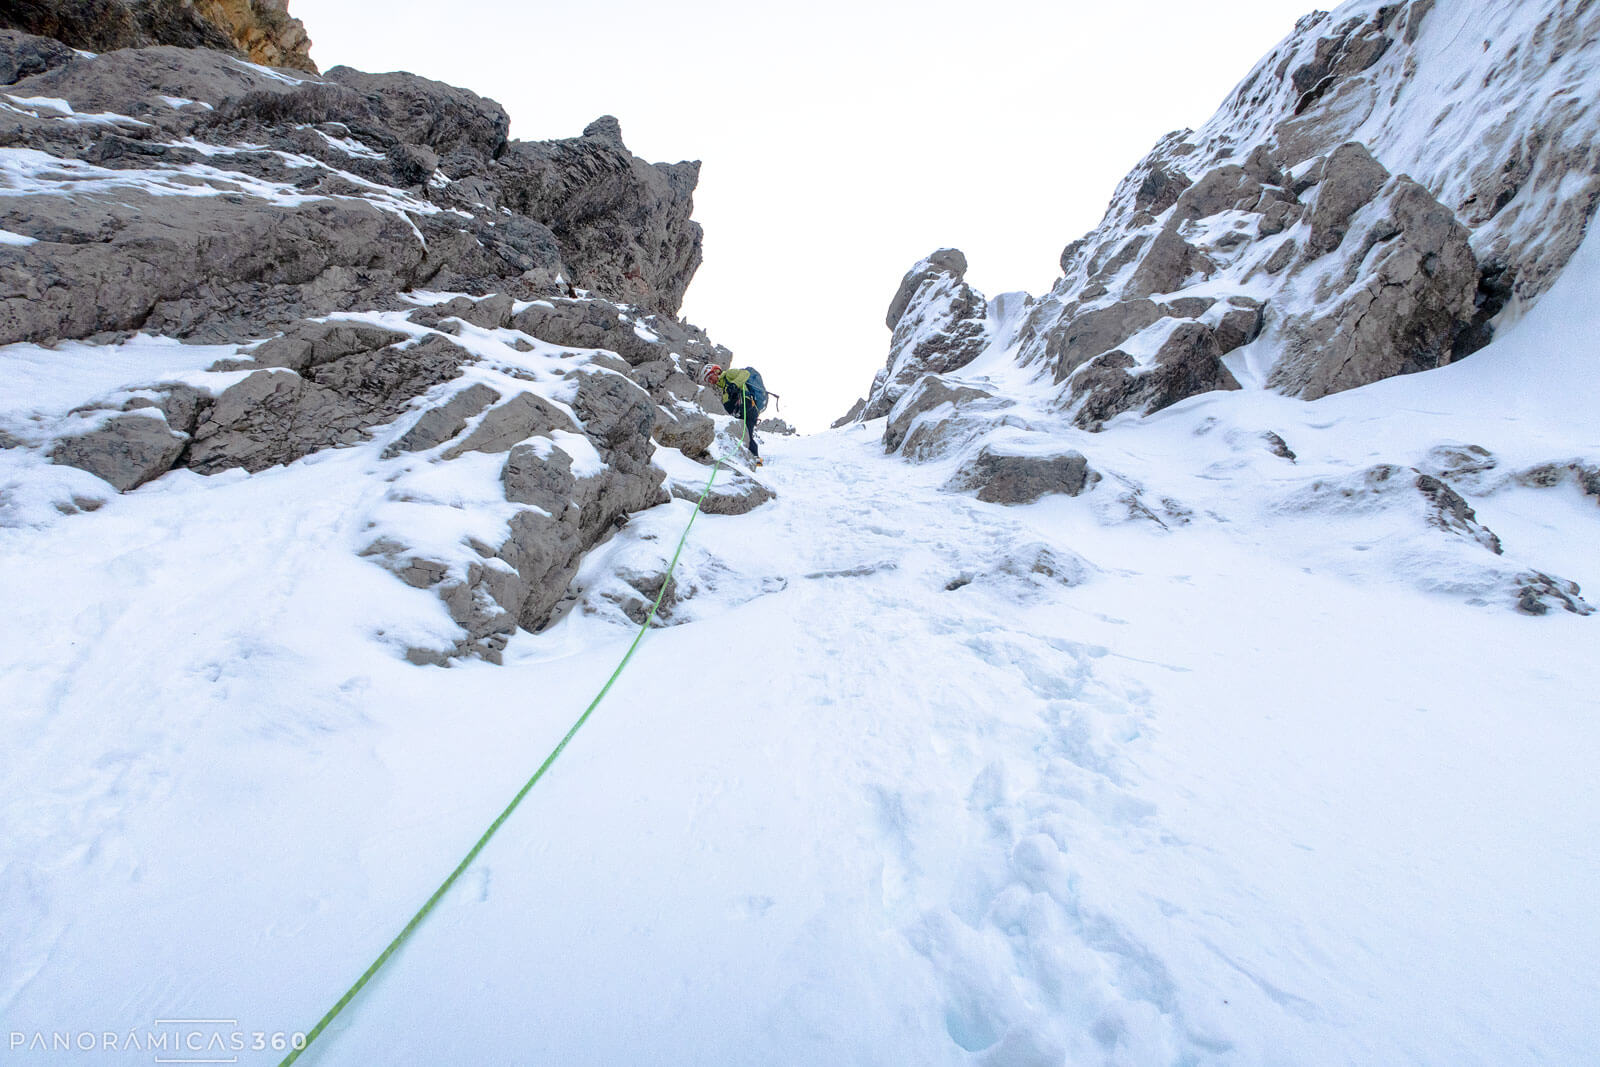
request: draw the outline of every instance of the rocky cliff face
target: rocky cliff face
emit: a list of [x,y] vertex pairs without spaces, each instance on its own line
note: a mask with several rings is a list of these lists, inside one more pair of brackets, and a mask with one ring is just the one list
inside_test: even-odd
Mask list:
[[913,267],[905,276],[887,312],[886,324],[893,333],[888,364],[874,382],[870,400],[858,414],[861,419],[881,418],[924,373],[944,374],[969,364],[989,342],[986,304],[981,294],[965,284],[966,258],[958,249],[939,249]]
[[[71,470],[47,501],[14,499],[24,481],[0,486],[0,518],[13,522],[59,521],[179,471],[208,476],[267,471],[337,449],[358,449],[380,495],[356,549],[412,586],[438,593],[456,636],[406,639],[403,651],[419,663],[475,654],[494,659],[516,627],[539,628],[580,597],[570,586],[586,553],[635,513],[687,494],[718,433],[687,363],[732,358],[698,329],[674,317],[700,258],[701,228],[690,219],[698,163],[651,165],[628,152],[616,119],[601,118],[576,138],[535,144],[509,141],[503,108],[468,91],[407,74],[368,74],[340,67],[323,76],[250,66],[203,34],[196,47],[125,47],[89,57],[56,39],[0,29],[0,155],[0,344],[20,344],[46,362],[64,341],[115,366],[159,337],[187,341],[162,363],[174,369],[34,409],[0,428],[9,463]],[[771,493],[735,470],[708,505],[724,514],[749,510]],[[90,10],[67,4],[54,9],[59,20]],[[166,9],[127,9],[143,19]]]
[[322,78],[255,69],[219,52],[168,47],[120,50],[88,59],[48,40],[0,30],[0,65],[18,72],[0,112],[0,145],[20,149],[0,200],[0,226],[23,238],[0,249],[0,342],[57,340],[139,328],[185,338],[240,339],[303,316],[371,306],[415,286],[531,296],[562,291],[567,281],[657,312],[675,313],[700,258],[700,229],[689,218],[697,164],[650,165],[627,152],[614,119],[594,124],[585,136],[544,145],[509,142],[507,115],[493,100],[409,74],[370,75],[339,67]]
[[288,14],[285,0],[10,0],[0,6],[0,27],[58,40],[74,48],[95,52],[160,45],[235,51],[255,63],[316,73],[316,66],[309,57],[310,41],[302,23]]
[[[1005,503],[1025,503],[1045,493],[1116,495],[1112,511],[1173,527],[1193,521],[1192,510],[1113,471],[1101,472],[1066,442],[1207,393],[1263,388],[1308,401],[1467,358],[1491,341],[1497,324],[1529,310],[1575,255],[1600,199],[1600,7],[1570,0],[1480,0],[1458,4],[1358,0],[1308,17],[1245,78],[1204,127],[1167,134],[1119,185],[1100,225],[1061,252],[1062,278],[1041,298],[1009,293],[989,302],[964,283],[965,256],[946,248],[915,264],[892,299],[890,355],[867,395],[836,425],[881,419],[884,448],[914,461],[952,459],[958,468],[948,487]],[[1414,488],[1433,516],[1453,487],[1414,464],[1389,464],[1351,494],[1415,504]],[[1237,430],[1240,449],[1268,448],[1293,463],[1293,452],[1277,432]],[[1461,535],[1467,524],[1429,519],[1429,528]],[[1521,609],[1546,602],[1538,591],[1509,598]],[[1499,555],[1500,543],[1489,534],[1472,542]],[[1512,590],[1556,588],[1514,578]],[[1301,503],[1320,506],[1325,497],[1308,488]],[[1472,511],[1457,494],[1450,515]]]
[[[1486,343],[1501,310],[1534,302],[1578,248],[1600,196],[1600,103],[1585,88],[1596,72],[1600,16],[1592,5],[1553,0],[1444,5],[1356,0],[1331,13],[1315,12],[1253,70],[1205,127],[1168,134],[1120,185],[1101,224],[1061,253],[1062,278],[1030,311],[1012,339],[1014,361],[1048,375],[1078,426],[1091,429],[1122,412],[1148,413],[1200,392],[1258,384],[1309,399],[1458,360]],[[866,417],[884,414],[919,372],[897,331],[887,369],[865,402]],[[935,290],[934,276],[916,271],[911,300],[941,303],[932,316],[974,314]],[[927,358],[920,371],[941,374],[952,368]]]

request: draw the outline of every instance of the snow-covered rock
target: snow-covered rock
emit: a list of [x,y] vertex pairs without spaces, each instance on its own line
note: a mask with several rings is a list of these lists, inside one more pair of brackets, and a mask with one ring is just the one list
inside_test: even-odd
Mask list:
[[[1335,12],[1311,14],[1253,70],[1204,127],[1166,135],[1120,184],[1100,225],[1062,251],[1063,277],[1042,297],[1008,294],[989,303],[964,284],[965,256],[947,248],[915,264],[890,304],[890,355],[865,400],[841,423],[882,421],[883,444],[909,460],[955,463],[948,485],[987,500],[1033,499],[997,461],[1021,431],[1085,462],[1103,481],[1072,489],[1106,522],[1145,521],[1173,529],[1211,520],[1239,521],[1227,508],[1203,513],[1075,437],[1215,394],[1271,391],[1311,401],[1471,358],[1537,303],[1582,240],[1600,195],[1593,136],[1600,132],[1600,14],[1558,0],[1383,3],[1355,0]],[[1476,524],[1468,498],[1486,485],[1469,467],[1426,471],[1404,457],[1374,453],[1351,474],[1289,476],[1282,508],[1261,517],[1269,526],[1287,522],[1288,512],[1325,513],[1335,499],[1348,519],[1359,500],[1380,509],[1423,508],[1427,527],[1466,535],[1480,549],[1500,550],[1497,536]],[[1468,599],[1539,611],[1548,604],[1587,613],[1578,591],[1535,566],[1463,555],[1416,533],[1417,580]],[[1236,429],[1242,447],[1294,461],[1295,449],[1271,428]]]
[[989,502],[1012,504],[1031,503],[1048,494],[1059,493],[1075,497],[1101,478],[1089,468],[1084,455],[1074,450],[1043,454],[1025,449],[1009,450],[986,443],[974,456],[967,460],[947,484],[947,488],[958,490],[976,490],[977,499]]
[[[732,361],[702,331],[673,317],[699,259],[700,228],[689,219],[698,164],[649,165],[628,152],[615,119],[597,120],[576,139],[536,144],[508,141],[505,110],[472,92],[403,73],[273,71],[211,48],[142,47],[132,38],[97,56],[9,30],[0,35],[0,69],[12,82],[0,107],[0,225],[16,238],[0,246],[0,343],[88,339],[101,352],[143,343],[127,332],[226,342],[210,359],[163,378],[129,377],[33,410],[26,421],[7,424],[7,444],[86,472],[124,493],[180,470],[211,476],[291,466],[337,448],[362,449],[384,489],[358,553],[441,598],[458,633],[397,646],[418,663],[477,653],[496,660],[510,632],[547,624],[586,554],[628,516],[669,500],[657,448],[709,463],[718,418],[705,414],[687,361]],[[723,512],[743,512],[771,497],[754,481],[710,502]],[[52,494],[54,515],[83,512],[97,496],[78,485]]]
[[404,73],[371,75],[339,67],[324,76],[258,67],[213,50],[160,46],[44,59],[38,39],[9,33],[0,42],[15,77],[0,108],[0,143],[12,147],[0,183],[0,227],[31,240],[0,246],[0,342],[56,340],[137,329],[185,338],[240,341],[265,335],[300,318],[374,308],[399,309],[393,294],[419,287],[528,299],[573,294],[570,283],[652,311],[675,314],[700,258],[701,228],[690,219],[698,163],[648,165],[626,149],[614,120],[593,124],[583,136],[538,144],[507,140],[509,118],[498,104],[465,90]]
[[975,361],[977,348],[1011,346],[1015,362],[1048,370],[1079,425],[1093,430],[1121,412],[1152,413],[1196,393],[1260,384],[1309,399],[1461,359],[1485,345],[1508,305],[1520,313],[1544,291],[1581,242],[1600,196],[1596,151],[1600,106],[1588,89],[1600,68],[1594,10],[1556,0],[1442,5],[1355,0],[1332,13],[1311,14],[1251,72],[1206,125],[1166,135],[1120,184],[1101,224],[1062,252],[1063,279],[1034,304],[1014,333],[980,329],[986,310],[959,281],[966,265],[926,258],[908,273],[891,307],[891,357],[856,419],[883,416],[921,373],[948,373]]
[[886,322],[893,333],[887,365],[878,376],[858,418],[873,419],[886,414],[924,374],[941,374],[959,369],[981,353],[989,341],[986,303],[981,293],[964,283],[967,261],[959,249],[941,249],[920,261],[907,273],[889,307]]

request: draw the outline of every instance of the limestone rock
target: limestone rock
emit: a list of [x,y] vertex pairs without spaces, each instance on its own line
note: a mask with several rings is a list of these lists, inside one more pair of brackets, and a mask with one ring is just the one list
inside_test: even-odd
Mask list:
[[762,418],[757,422],[756,429],[761,432],[784,436],[795,436],[799,434],[796,428],[781,418],[774,417]]
[[266,367],[280,367],[300,372],[353,353],[370,351],[405,342],[408,335],[366,323],[335,320],[327,322],[305,322],[296,325],[279,337],[266,341],[251,353],[256,363]]
[[[1466,230],[1451,212],[1408,177],[1389,178],[1374,199],[1350,219],[1348,233],[1335,226],[1326,232],[1339,234],[1335,252],[1307,268],[1323,301],[1310,313],[1285,319],[1285,350],[1269,376],[1269,386],[1309,400],[1392,376],[1440,366],[1450,361],[1456,337],[1471,324],[1479,275]],[[1318,202],[1329,189],[1325,178]]]
[[[580,478],[574,471],[571,455],[547,436],[511,444],[500,474],[506,500],[525,506],[510,519],[507,538],[499,545],[479,547],[480,559],[465,566],[417,570],[401,546],[378,546],[371,552],[397,573],[435,589],[468,637],[442,656],[476,654],[494,660],[498,644],[518,625],[531,629],[542,628],[559,607],[585,553],[629,513],[667,500],[658,471],[640,463],[650,452],[649,425],[639,418],[643,391],[618,374],[591,373],[581,383],[582,402],[574,405],[583,415],[587,435],[600,448],[607,465]],[[527,428],[508,416],[504,435]],[[500,408],[515,409],[515,397]]]
[[1260,303],[1248,297],[1232,297],[1227,310],[1221,316],[1215,328],[1215,333],[1220,353],[1225,354],[1256,339],[1262,329],[1263,315]]
[[578,388],[571,406],[583,422],[584,433],[594,442],[609,468],[597,489],[595,506],[585,509],[584,530],[591,533],[619,516],[664,502],[669,497],[662,487],[663,473],[652,464],[654,447],[652,437],[657,411],[648,394],[623,375],[611,373],[580,374]]
[[573,282],[651,311],[675,316],[682,302],[683,294],[702,257],[700,226],[690,220],[700,163],[648,164],[629,153],[614,120],[592,124],[588,135],[572,139],[533,143],[514,142],[497,159],[498,183],[511,209],[547,225],[558,239]]
[[1281,435],[1272,431],[1263,431],[1260,436],[1272,454],[1280,458],[1285,459],[1292,463],[1297,461],[1297,455],[1288,445]]
[[50,453],[51,461],[85,470],[107,481],[120,492],[126,492],[170,470],[188,442],[186,435],[174,432],[162,417],[153,413],[113,415],[88,432],[61,438]]
[[412,322],[433,328],[445,328],[443,324],[450,319],[455,318],[484,329],[496,329],[509,325],[515,302],[508,294],[496,294],[480,300],[463,296],[454,298],[441,304],[422,307],[411,313],[409,317]]
[[915,294],[926,283],[944,275],[952,277],[958,282],[963,280],[968,266],[965,256],[959,249],[943,248],[937,250],[915,266],[904,276],[887,312],[886,325],[891,331],[895,330]]
[[1479,522],[1474,509],[1443,480],[1413,468],[1384,463],[1372,466],[1358,474],[1339,479],[1316,479],[1298,493],[1293,505],[1296,510],[1318,510],[1332,513],[1400,508],[1419,515],[1424,526],[1473,542],[1498,557],[1504,550],[1498,536]]
[[260,370],[222,392],[197,429],[185,465],[205,475],[238,466],[253,471],[291,462],[322,448],[359,442],[370,427],[396,417],[411,399],[460,374],[461,365],[471,359],[469,352],[434,334],[418,344],[352,353],[309,368],[305,376],[286,370]]
[[1126,353],[1117,350],[1095,359],[1071,382],[1073,400],[1081,403],[1074,421],[1084,429],[1097,430],[1112,416],[1129,411],[1153,413],[1189,397],[1213,390],[1239,390],[1239,383],[1221,362],[1222,353],[1214,331],[1198,322],[1181,322],[1171,331],[1148,366],[1142,367]]
[[917,420],[947,403],[954,409],[960,406],[975,403],[997,403],[996,398],[985,391],[972,386],[952,385],[937,376],[927,375],[918,381],[895,406],[886,424],[883,439],[886,451],[891,453],[899,449]]
[[572,500],[577,483],[572,473],[570,457],[563,451],[524,442],[513,446],[509,451],[501,475],[507,501],[533,505],[560,517]]
[[1466,501],[1445,482],[1430,475],[1416,472],[1415,488],[1428,502],[1428,520],[1431,525],[1473,539],[1497,555],[1503,554],[1500,538],[1478,522],[1475,511]]
[[536,435],[546,435],[553,430],[576,430],[568,416],[542,397],[527,391],[516,394],[488,410],[474,429],[460,442],[444,452],[442,459],[450,460],[470,452],[499,453],[508,451],[516,444]]
[[1308,260],[1335,250],[1343,240],[1355,213],[1375,198],[1389,178],[1389,172],[1373,158],[1365,146],[1357,142],[1350,142],[1340,146],[1328,157],[1309,216],[1311,232],[1302,255]]
[[338,394],[368,424],[393,418],[412,399],[436,385],[457,377],[463,364],[474,359],[468,351],[437,335],[431,335],[415,343],[407,342],[369,351],[358,351],[311,367],[307,376],[309,380]]
[[[768,487],[745,474],[727,467],[701,501],[701,510],[708,514],[723,515],[742,515],[775,498],[776,494]],[[692,500],[700,499],[701,489],[681,483],[674,483],[671,492],[676,498]]]
[[466,90],[404,72],[370,74],[339,65],[326,73],[327,80],[360,93],[373,117],[404,143],[428,147],[454,170],[470,161],[474,169],[482,169],[506,150],[509,118],[501,105]]
[[514,316],[508,325],[543,341],[567,347],[605,349],[618,353],[637,372],[646,365],[664,361],[667,367],[656,384],[663,385],[679,363],[675,355],[695,363],[716,363],[723,366],[731,365],[733,353],[715,343],[700,328],[663,315],[643,315],[602,299],[555,299],[536,302]]
[[964,284],[965,257],[956,249],[941,249],[918,263],[904,278],[888,313],[893,332],[887,364],[876,380],[860,418],[873,419],[885,415],[915,382],[925,375],[949,373],[973,361],[989,343],[988,306],[981,293]]
[[[656,166],[637,159],[610,133],[529,145],[506,140],[507,117],[499,105],[469,92],[408,74],[370,75],[340,67],[324,77],[263,72],[214,49],[159,46],[131,48],[86,58],[49,41],[12,32],[0,42],[0,74],[14,67],[16,96],[66,100],[76,111],[129,116],[91,129],[75,117],[15,107],[0,113],[0,142],[94,165],[112,195],[72,198],[50,192],[4,198],[0,226],[36,242],[0,246],[0,342],[46,342],[135,329],[209,342],[252,340],[295,320],[345,311],[403,307],[395,294],[422,287],[499,295],[465,308],[466,321],[503,326],[509,301],[555,295],[563,278],[656,312],[675,312],[699,260],[700,230],[690,219],[697,164]],[[151,195],[150,180],[185,187],[191,196]],[[195,0],[231,8],[244,0]],[[96,0],[109,12],[120,0]]]
[[1006,451],[1003,445],[985,444],[975,456],[963,465],[946,485],[947,489],[958,491],[977,489],[977,499],[988,502],[1010,504],[1032,503],[1046,495],[1055,493],[1077,496],[1100,480],[1100,475],[1089,468],[1085,457],[1073,449],[1051,454]]
[[480,414],[501,397],[498,391],[480,383],[476,383],[454,395],[442,405],[425,410],[415,423],[385,451],[385,458],[391,458],[403,452],[416,452],[434,448],[456,436],[465,426],[468,420]]
[[509,538],[496,551],[497,557],[510,565],[520,582],[492,594],[526,628],[539,629],[551,618],[578,568],[583,554],[609,532],[619,517],[665,501],[669,496],[660,488],[659,474],[652,476],[610,468],[595,476],[579,478],[572,473],[570,458],[562,449],[523,443],[512,447],[501,475],[508,500],[533,506],[512,518]]
[[1583,600],[1580,587],[1576,582],[1552,576],[1539,571],[1530,571],[1516,577],[1517,589],[1516,610],[1523,614],[1537,616],[1547,614],[1552,606],[1558,606],[1572,614],[1585,615],[1593,614],[1595,609]]
[[70,47],[53,38],[38,36],[12,29],[0,29],[0,84],[11,85],[23,78],[42,73],[72,61],[76,55]]
[[1069,319],[1062,325],[1051,330],[1046,339],[1044,353],[1058,383],[1063,381],[1091,359],[1114,348],[1135,334],[1164,317],[1162,308],[1147,298],[1123,301],[1089,311]]
[[1517,473],[1514,478],[1517,484],[1537,488],[1548,488],[1562,484],[1570,479],[1575,482],[1580,491],[1600,502],[1600,464],[1593,461],[1574,460],[1566,463],[1544,463]]
[[216,197],[157,196],[129,187],[113,198],[72,198],[37,195],[8,198],[0,207],[0,227],[41,236],[38,244],[0,249],[0,340],[45,342],[133,328],[213,340],[244,340],[288,319],[333,312],[410,286],[424,253],[407,223],[363,201],[314,200],[292,207]]
[[1180,236],[1174,225],[1162,229],[1145,252],[1125,291],[1126,295],[1133,298],[1146,298],[1154,294],[1173,292],[1182,288],[1193,273],[1206,271],[1209,263],[1205,256]]
[[715,424],[711,418],[699,413],[670,409],[664,412],[666,416],[657,422],[653,431],[654,438],[663,445],[681,450],[690,458],[700,458],[708,454],[715,437]]
[[264,65],[316,71],[309,57],[309,43],[302,22],[287,15],[287,0],[69,0],[46,2],[21,2],[7,5],[0,17],[6,27],[59,40],[73,47],[99,53],[158,44],[236,52]]
[[238,467],[253,471],[291,462],[330,444],[360,440],[356,426],[347,426],[345,409],[335,394],[311,383],[293,372],[263,370],[226,389],[219,397],[198,431],[186,465],[204,475]]
[[129,399],[123,409],[130,411],[145,407],[152,407],[161,412],[170,428],[179,434],[192,435],[198,424],[200,417],[211,403],[211,398],[192,386],[182,383],[161,383],[152,387],[155,398],[136,396]]
[[1208,172],[1192,185],[1185,189],[1175,202],[1175,209],[1169,217],[1167,225],[1172,227],[1185,222],[1207,218],[1228,210],[1247,210],[1257,205],[1262,193],[1262,184],[1248,173],[1244,167],[1234,164],[1225,164]]
[[237,47],[253,62],[267,66],[297,69],[315,73],[317,69],[309,54],[311,44],[302,22],[288,15],[288,0],[195,0],[196,8],[211,21],[228,32]]
[[859,420],[868,405],[865,397],[857,399],[843,415],[830,424],[830,428],[837,429]]
[[625,148],[622,137],[620,123],[614,116],[604,115],[587,125],[582,132],[581,137],[595,139],[617,148]]
[[[1151,216],[1159,216],[1175,204],[1192,182],[1179,168],[1160,162],[1152,162],[1145,170],[1134,195],[1135,209]],[[1063,269],[1066,270],[1067,254],[1063,253]]]

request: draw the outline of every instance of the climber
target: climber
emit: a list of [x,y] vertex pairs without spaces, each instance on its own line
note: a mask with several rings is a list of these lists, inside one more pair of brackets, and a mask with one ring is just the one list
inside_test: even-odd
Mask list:
[[716,364],[707,364],[701,368],[698,376],[701,384],[716,389],[726,412],[742,418],[745,429],[745,442],[758,466],[762,465],[755,433],[756,423],[768,400],[768,394],[759,372],[751,368],[725,370]]

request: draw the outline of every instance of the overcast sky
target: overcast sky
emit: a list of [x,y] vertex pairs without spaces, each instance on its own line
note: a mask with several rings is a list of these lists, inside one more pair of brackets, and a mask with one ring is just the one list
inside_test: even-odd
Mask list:
[[1013,288],[1043,293],[1057,278],[1059,250],[1098,221],[1118,180],[1169,130],[1202,123],[1263,54],[1290,31],[1310,0],[1123,0],[1092,3],[1028,0],[1002,5],[821,0],[797,6],[704,1],[528,4],[497,0],[392,0],[379,9],[342,0],[290,0],[313,40],[312,57],[323,70],[342,64],[370,71],[405,70],[461,86],[501,102],[511,117],[511,136],[530,140],[574,136],[601,113],[617,115],[628,147],[649,161],[703,160],[694,216],[705,226],[705,258],[682,311],[782,394],[781,415],[805,429],[822,428],[864,392],[888,353],[884,313],[902,274],[918,259],[941,245],[960,247],[970,262],[968,281],[990,296]]

